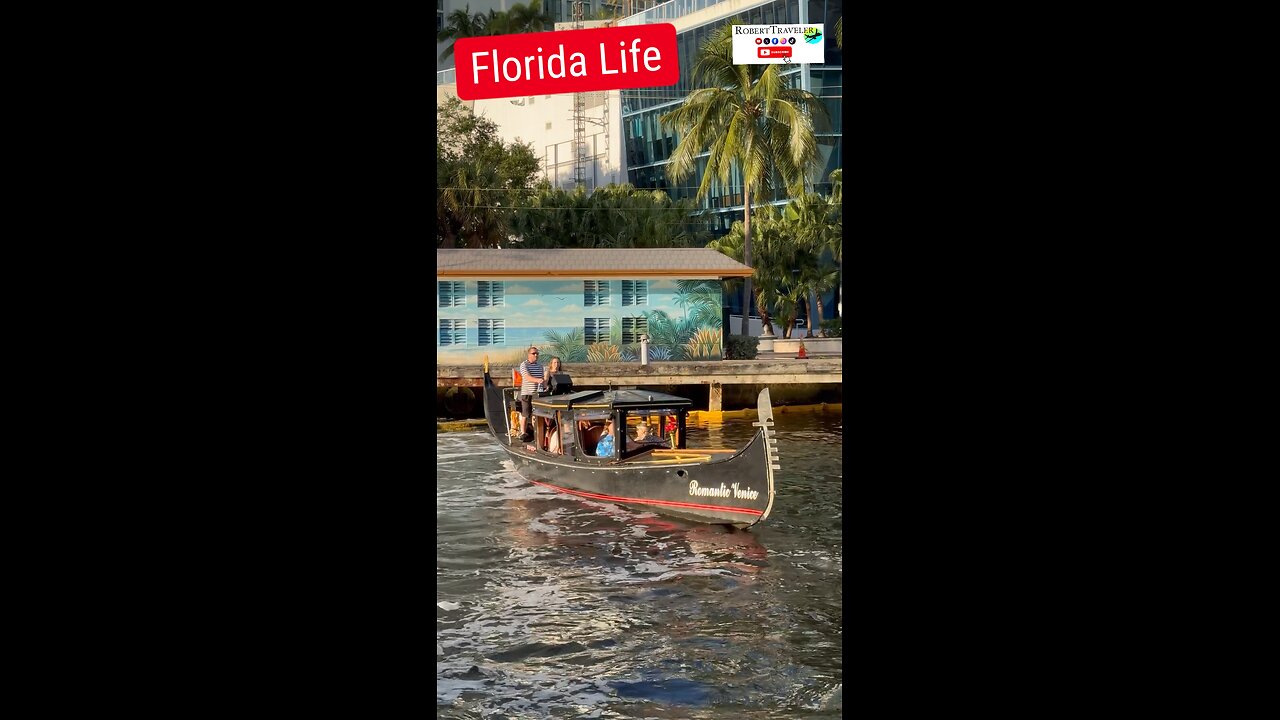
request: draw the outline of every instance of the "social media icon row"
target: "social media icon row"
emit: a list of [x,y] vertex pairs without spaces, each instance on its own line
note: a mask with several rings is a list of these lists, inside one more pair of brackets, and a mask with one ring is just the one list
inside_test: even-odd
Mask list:
[[754,42],[758,45],[763,44],[770,44],[774,45],[783,44],[787,44],[794,45],[797,40],[793,37],[783,40],[775,37],[773,38],[756,38]]

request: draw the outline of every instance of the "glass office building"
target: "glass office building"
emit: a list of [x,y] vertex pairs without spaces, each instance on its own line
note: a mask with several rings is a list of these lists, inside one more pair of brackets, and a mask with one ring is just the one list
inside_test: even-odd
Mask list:
[[[622,24],[673,22],[676,26],[681,79],[675,87],[621,90],[622,116],[628,182],[640,188],[663,189],[676,198],[694,198],[705,168],[705,159],[700,161],[697,172],[676,185],[667,178],[666,167],[679,139],[676,131],[661,126],[658,118],[678,106],[694,88],[691,75],[699,47],[711,32],[738,16],[752,25],[824,23],[825,64],[797,66],[783,73],[793,87],[804,87],[823,100],[829,119],[815,118],[820,164],[812,179],[817,192],[830,192],[829,173],[841,167],[842,53],[835,41],[835,21],[842,16],[842,0],[807,0],[807,18],[802,18],[799,0],[774,0],[698,26],[693,15],[715,7],[721,0],[674,0],[628,18]],[[729,187],[713,187],[701,204],[710,214],[713,234],[723,234],[743,213],[743,195],[740,177],[735,168]],[[753,207],[763,203],[784,204],[790,199],[786,191],[776,185],[771,198],[753,198]]]

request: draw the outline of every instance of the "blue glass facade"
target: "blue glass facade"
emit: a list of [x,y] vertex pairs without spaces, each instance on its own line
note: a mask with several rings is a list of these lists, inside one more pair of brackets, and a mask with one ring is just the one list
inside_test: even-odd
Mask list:
[[[679,140],[677,132],[661,127],[658,117],[679,105],[694,88],[691,76],[698,49],[711,32],[733,19],[725,19],[677,33],[677,44],[681,74],[680,82],[674,87],[621,90],[623,128],[628,182],[640,188],[663,189],[676,198],[693,198],[702,179],[705,161],[700,162],[697,173],[675,185],[666,177],[666,165]],[[842,142],[840,127],[842,115],[842,53],[835,41],[834,23],[842,14],[842,0],[808,0],[808,22],[825,24],[825,65],[800,66],[784,75],[793,86],[801,86],[801,72],[809,73],[811,92],[823,99],[830,121],[822,120],[816,126],[821,165],[814,178],[818,192],[829,192],[828,174],[841,166]],[[710,212],[710,228],[715,235],[726,232],[733,221],[742,217],[743,195],[741,181],[735,172],[728,187],[714,187],[700,205]],[[748,24],[800,24],[800,0],[774,0],[739,13]],[[782,203],[790,199],[785,190],[777,188],[771,197],[761,201]],[[715,2],[701,2],[700,6],[711,6]]]

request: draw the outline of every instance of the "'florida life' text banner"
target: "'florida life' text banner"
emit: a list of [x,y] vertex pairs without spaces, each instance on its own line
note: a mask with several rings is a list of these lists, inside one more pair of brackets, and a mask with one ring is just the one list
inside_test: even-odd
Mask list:
[[646,25],[464,38],[455,41],[457,96],[463,100],[470,100],[676,85],[679,79],[675,26],[669,23]]
[[820,64],[825,62],[823,24],[739,25],[733,27],[732,44],[732,64],[763,64],[786,63]]

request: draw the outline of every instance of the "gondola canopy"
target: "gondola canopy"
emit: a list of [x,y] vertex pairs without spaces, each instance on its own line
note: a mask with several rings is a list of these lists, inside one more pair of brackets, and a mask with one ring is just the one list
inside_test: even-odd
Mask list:
[[616,390],[587,390],[561,395],[543,396],[534,400],[534,405],[556,409],[576,409],[586,407],[594,407],[631,410],[688,409],[692,404],[689,399],[664,393],[648,390],[626,389]]

